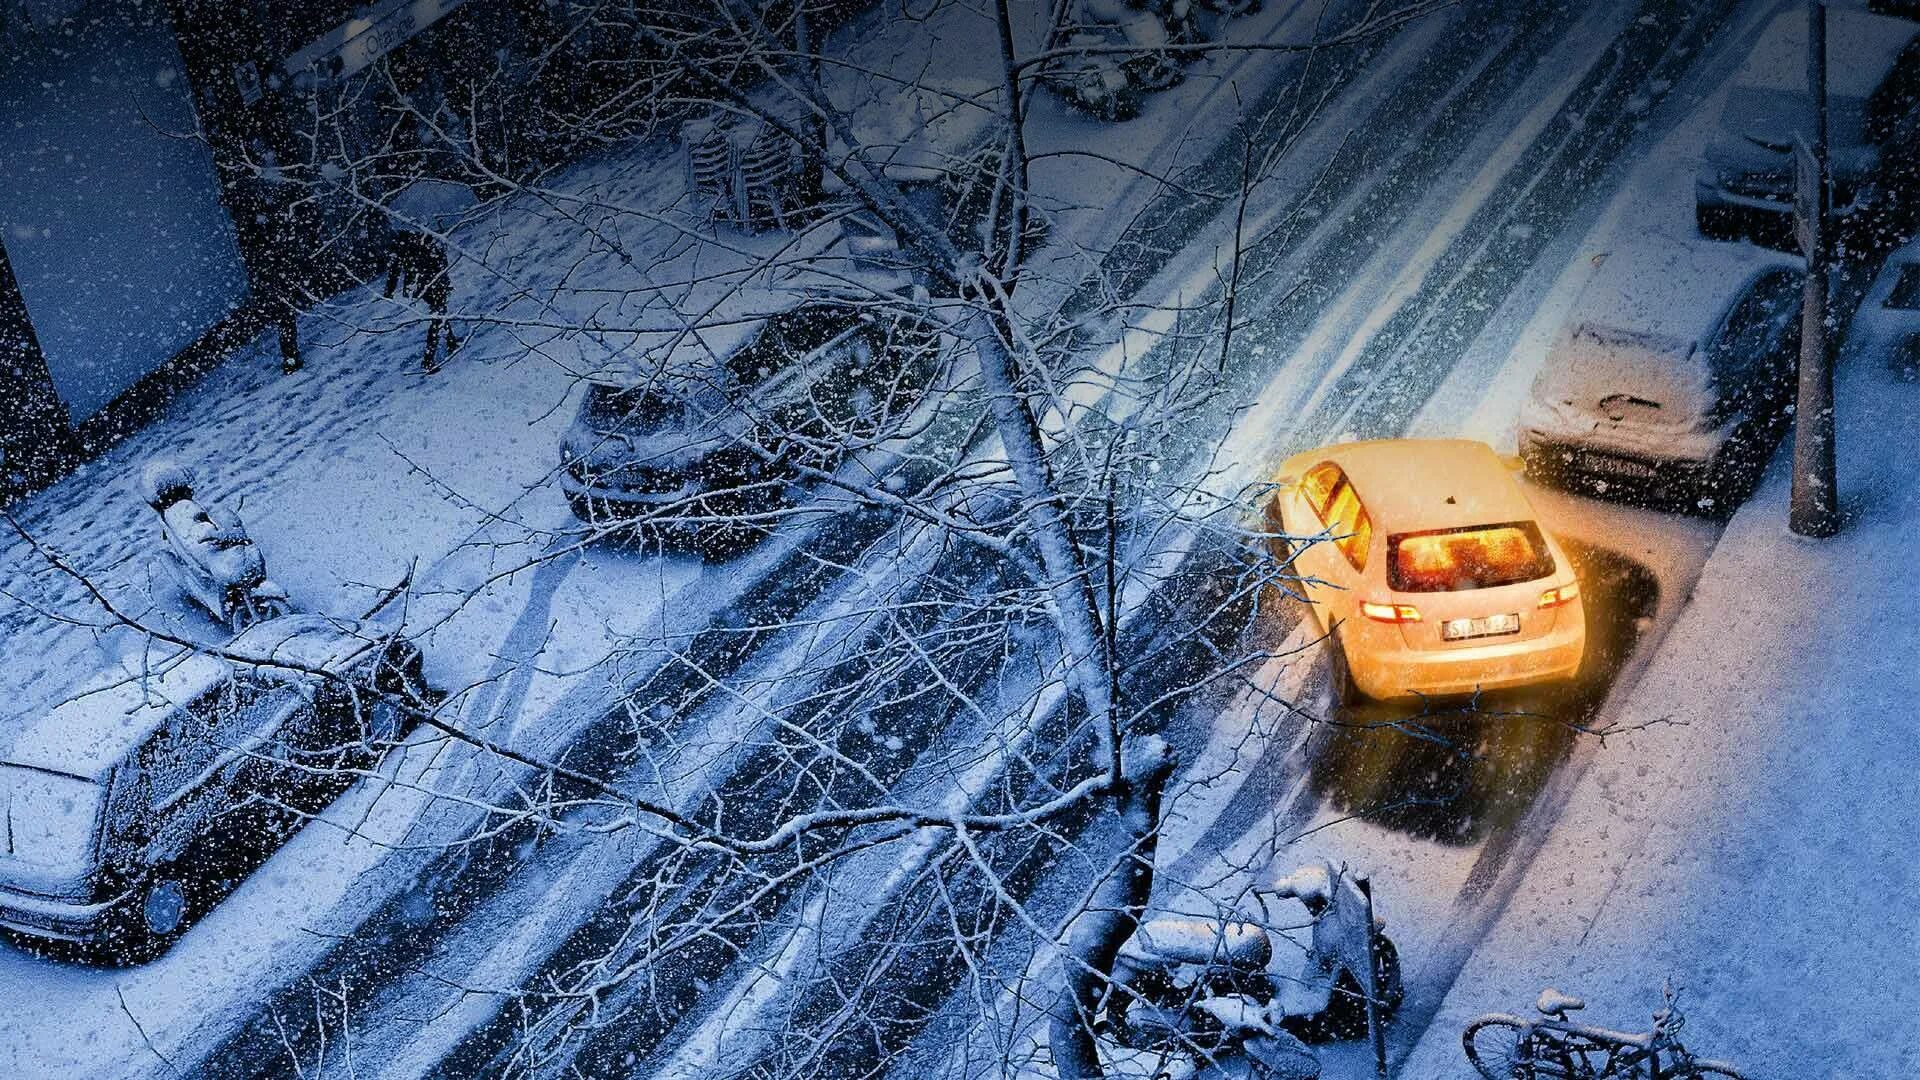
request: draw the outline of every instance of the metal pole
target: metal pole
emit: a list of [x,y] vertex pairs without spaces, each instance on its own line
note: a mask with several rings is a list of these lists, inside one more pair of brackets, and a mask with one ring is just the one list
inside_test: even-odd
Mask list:
[[1827,325],[1831,242],[1828,233],[1830,191],[1827,124],[1826,6],[1823,0],[1808,0],[1808,85],[1813,115],[1812,152],[1816,190],[1804,237],[1807,257],[1795,421],[1789,527],[1797,534],[1812,537],[1828,537],[1838,531],[1833,375]]
[[1379,945],[1369,877],[1355,875],[1354,882],[1363,897],[1367,947],[1362,979],[1369,1038],[1374,1053],[1378,1080],[1388,1080],[1389,1075],[1384,1035],[1384,1026],[1379,1015],[1379,988],[1377,984],[1377,958]]

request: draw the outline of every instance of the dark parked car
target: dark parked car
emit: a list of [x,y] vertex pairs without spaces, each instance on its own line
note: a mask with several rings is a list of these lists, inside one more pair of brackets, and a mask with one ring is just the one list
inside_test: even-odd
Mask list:
[[[1791,223],[1795,172],[1792,140],[1796,133],[1808,133],[1806,82],[1807,17],[1803,10],[1784,12],[1771,21],[1732,82],[1716,134],[1708,144],[1696,178],[1696,215],[1701,234],[1717,239],[1750,239],[1784,250],[1793,250]],[[1829,156],[1835,212],[1843,217],[1894,208],[1892,204],[1913,198],[1903,157],[1912,151],[1901,144],[1920,104],[1920,42],[1910,21],[1855,11],[1836,10],[1829,13]]]
[[349,622],[308,615],[288,615],[259,622],[233,639],[222,652],[275,661],[258,667],[202,652],[152,658],[149,672],[133,672],[77,695],[39,719],[0,733],[0,877],[0,927],[23,936],[90,947],[124,959],[149,956],[182,931],[197,907],[250,867],[236,853],[263,860],[313,812],[325,806],[403,727],[405,694],[426,695],[419,652],[404,640]]
[[1630,501],[1674,502],[1722,512],[1735,507],[1751,491],[1786,423],[1797,358],[1802,273],[1800,260],[1752,246],[1644,237],[1622,242],[1584,289],[1533,385],[1519,424],[1519,448],[1529,476],[1581,486]]
[[647,539],[723,554],[766,532],[812,479],[835,472],[850,455],[897,435],[937,371],[941,337],[922,316],[926,299],[909,288],[882,305],[873,298],[796,292],[785,309],[759,318],[722,348],[707,339],[680,342],[660,365],[625,378],[601,376],[591,381],[561,447],[563,489],[576,516],[591,524],[615,524]]

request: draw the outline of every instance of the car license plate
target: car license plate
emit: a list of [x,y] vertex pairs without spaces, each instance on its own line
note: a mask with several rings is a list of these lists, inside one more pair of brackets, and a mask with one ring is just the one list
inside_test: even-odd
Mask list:
[[1443,640],[1453,641],[1518,633],[1520,629],[1520,620],[1518,614],[1500,614],[1483,617],[1451,619],[1444,622],[1442,628]]
[[1657,476],[1654,468],[1642,462],[1606,454],[1587,454],[1584,461],[1591,471],[1612,476],[1651,480]]

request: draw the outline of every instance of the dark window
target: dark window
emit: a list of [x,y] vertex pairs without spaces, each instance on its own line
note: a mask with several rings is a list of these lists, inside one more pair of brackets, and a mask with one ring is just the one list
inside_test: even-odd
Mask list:
[[732,378],[741,385],[755,385],[784,370],[793,363],[815,352],[859,325],[859,312],[839,305],[811,304],[769,318],[764,327],[751,341],[728,357],[726,366]]
[[[1785,271],[1774,271],[1761,275],[1733,307],[1723,325],[1710,357],[1713,373],[1721,379],[1746,379],[1771,362],[1783,358],[1789,343],[1797,340],[1797,319],[1802,291],[1798,275]],[[1722,388],[1722,393],[1737,390],[1738,386]]]
[[1388,573],[1390,588],[1400,592],[1446,592],[1505,586],[1547,577],[1555,572],[1555,561],[1535,523],[1524,521],[1394,535],[1389,538]]
[[1890,309],[1911,310],[1920,309],[1920,262],[1903,266],[1897,279],[1885,302],[1885,307]]

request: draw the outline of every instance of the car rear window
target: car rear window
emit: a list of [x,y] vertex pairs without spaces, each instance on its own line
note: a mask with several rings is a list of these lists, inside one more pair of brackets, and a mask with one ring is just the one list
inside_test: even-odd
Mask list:
[[582,405],[582,415],[591,427],[599,431],[641,431],[672,422],[678,418],[683,402],[664,386],[650,386],[624,388],[598,383],[589,386]]
[[1388,573],[1390,588],[1402,592],[1442,592],[1489,588],[1535,580],[1555,573],[1555,562],[1536,524],[1525,521],[1393,535],[1389,539]]

